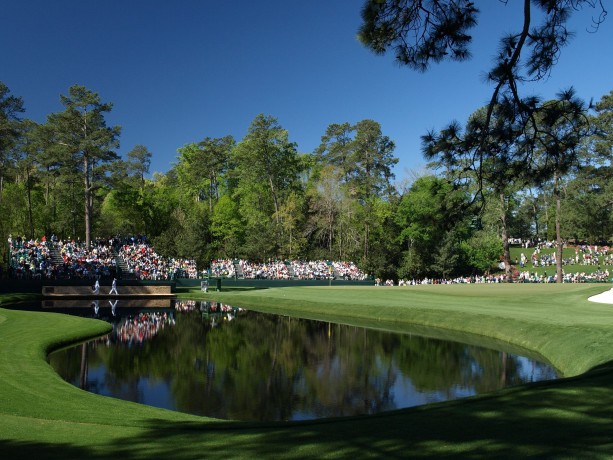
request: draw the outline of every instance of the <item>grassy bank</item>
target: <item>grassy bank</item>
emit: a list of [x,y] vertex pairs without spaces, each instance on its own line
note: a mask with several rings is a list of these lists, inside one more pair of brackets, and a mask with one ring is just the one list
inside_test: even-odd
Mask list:
[[[49,348],[102,333],[110,327],[102,322],[60,315],[0,309],[0,452],[4,458],[35,456],[39,458],[148,458],[157,457],[180,458],[218,457],[231,458],[276,457],[436,457],[441,456],[502,457],[535,456],[605,457],[613,452],[613,398],[613,370],[608,364],[613,358],[613,306],[588,302],[586,298],[610,287],[601,285],[489,285],[481,286],[423,286],[407,288],[289,288],[208,293],[207,298],[260,310],[409,332],[436,325],[426,333],[477,341],[490,340],[500,348],[524,347],[542,355],[571,378],[510,389],[482,397],[393,412],[384,415],[302,423],[252,424],[216,421],[115,400],[78,390],[60,379],[43,359]],[[200,292],[182,292],[184,298],[206,297]]]

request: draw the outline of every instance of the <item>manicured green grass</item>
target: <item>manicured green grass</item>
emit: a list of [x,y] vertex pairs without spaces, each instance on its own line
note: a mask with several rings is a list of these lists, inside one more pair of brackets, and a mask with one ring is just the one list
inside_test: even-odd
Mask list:
[[501,349],[527,348],[544,356],[570,378],[509,389],[489,395],[374,416],[298,423],[241,423],[217,421],[115,400],[78,390],[60,379],[45,361],[45,353],[52,347],[102,333],[110,327],[102,322],[63,315],[0,309],[0,455],[4,458],[180,458],[222,457],[227,458],[383,457],[388,458],[457,456],[462,457],[609,457],[613,452],[613,365],[613,305],[589,303],[587,297],[609,289],[610,285],[463,285],[459,286],[371,287],[310,287],[201,293],[197,291],[180,293],[181,297],[212,299],[259,310],[409,332],[419,331],[438,336],[473,341],[487,341]]

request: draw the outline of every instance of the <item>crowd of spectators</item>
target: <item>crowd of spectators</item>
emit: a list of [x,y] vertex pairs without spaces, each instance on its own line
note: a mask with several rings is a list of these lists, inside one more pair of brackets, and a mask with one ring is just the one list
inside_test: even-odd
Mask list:
[[8,239],[10,255],[9,272],[9,277],[14,277],[18,279],[23,279],[40,278],[46,274],[48,269],[52,266],[49,248],[47,244],[46,238],[33,240],[28,240],[19,236],[14,238],[10,234]]
[[[575,253],[574,257],[566,257],[562,259],[562,266],[578,265],[595,266],[602,264],[608,265],[613,264],[613,254],[610,254],[610,248],[607,246],[600,246],[580,245],[575,247]],[[550,247],[547,242],[536,246],[530,257],[531,264],[533,268],[542,267],[556,266],[557,262],[557,255],[555,252],[541,253],[542,247]],[[529,263],[526,255],[522,252],[519,258],[515,260],[515,264],[522,270],[527,267]]]
[[[478,275],[465,277],[461,276],[453,278],[433,278],[426,277],[422,279],[400,279],[397,286],[435,285],[438,284],[485,284],[502,283],[506,281],[505,274],[497,274],[495,275],[491,274],[489,275]],[[384,282],[381,280],[376,280],[376,285],[394,286],[395,284],[393,280],[387,280]]]
[[295,260],[287,261],[272,260],[264,263],[256,263],[242,259],[233,261],[229,259],[212,260],[211,269],[211,276],[229,278],[241,277],[247,279],[266,279],[285,280],[289,279],[308,280],[326,280],[330,279],[363,280],[367,278],[366,274],[351,262],[331,261],[322,260],[314,261]]
[[332,265],[325,261],[320,260],[318,261],[303,261],[295,260],[290,263],[295,277],[302,280],[309,279],[307,280],[320,279],[329,279],[334,277]]
[[367,279],[367,275],[361,270],[352,262],[332,262],[335,271],[339,274],[340,278],[350,280],[363,280]]
[[[466,277],[458,277],[445,279],[441,278],[406,279],[399,279],[397,286],[410,286],[440,284],[480,284],[503,283],[507,282],[505,274],[500,274],[481,275]],[[567,273],[563,272],[563,283],[577,283],[608,282],[611,280],[609,271],[600,269],[592,273],[581,272]],[[556,273],[547,275],[547,272],[540,274],[536,272],[523,271],[514,273],[513,282],[520,283],[556,283]],[[375,286],[395,286],[394,280],[389,279],[385,281],[380,279],[375,279]]]
[[191,259],[169,258],[161,256],[155,252],[154,248],[147,243],[141,240],[122,244],[119,253],[120,257],[124,260],[128,267],[130,273],[134,275],[137,279],[160,280],[170,280],[178,278],[187,278],[194,279],[198,278],[198,272],[195,261]]
[[80,242],[60,240],[54,243],[56,250],[59,252],[64,264],[53,266],[52,278],[59,278],[97,280],[104,278],[109,278],[116,275],[116,262],[111,243],[104,240],[97,240],[89,247]]
[[577,264],[581,262],[584,265],[593,265],[606,264],[608,265],[613,264],[613,254],[611,254],[609,246],[587,245],[581,245],[576,247],[575,254],[575,261]]
[[[104,242],[96,242],[89,248],[80,242],[59,240],[53,235],[49,241],[44,235],[41,239],[30,240],[20,237],[9,237],[10,260],[9,264],[10,276],[19,279],[84,279],[91,280],[114,276],[115,272],[115,262],[111,247]],[[56,250],[59,255],[59,260],[53,260],[52,249]]]
[[235,278],[236,274],[236,269],[233,261],[229,259],[218,259],[212,261],[211,266],[211,276],[215,277],[228,278]]
[[[579,272],[570,273],[563,272],[563,283],[580,283],[603,282],[610,282],[610,275],[608,269],[603,270],[599,269],[593,273]],[[519,273],[516,281],[522,283],[556,283],[557,274],[552,274],[548,275],[545,271],[545,274],[531,273],[528,271],[524,271]]]
[[[79,241],[61,241],[53,235],[49,240],[44,236],[40,239],[27,239],[23,237],[9,237],[10,260],[9,265],[9,276],[19,279],[45,278],[50,279],[84,279],[89,281],[115,277],[117,273],[117,256],[121,257],[127,266],[129,272],[139,279],[160,280],[183,278],[197,279],[206,277],[206,271],[199,273],[194,260],[162,257],[157,253],[144,236],[132,236],[125,238],[95,239],[89,247]],[[244,260],[217,259],[212,261],[209,274],[214,277],[280,280],[326,280],[330,279],[367,280],[367,275],[351,262],[322,260],[314,261],[295,260],[287,261],[272,260],[264,263],[255,263]],[[562,263],[566,268],[563,281],[569,283],[610,281],[609,271],[599,266],[613,264],[613,254],[608,246],[588,245],[576,245],[574,257],[566,257]],[[399,279],[398,285],[498,283],[506,281],[505,274],[460,277],[450,279],[428,278],[407,280]],[[541,274],[528,272],[529,259],[523,252],[515,264],[518,269],[513,276],[514,282],[527,283],[543,283],[556,282],[555,273],[548,275],[546,271]],[[544,241],[536,243],[530,259],[533,268],[556,266],[556,253],[542,252],[542,248],[552,247],[553,243]],[[599,269],[591,273],[567,270],[571,265],[597,265]],[[376,285],[395,286],[394,280],[375,280]],[[53,260],[52,250],[59,254],[60,260]]]
[[[123,238],[95,239],[88,248],[84,242],[71,240],[66,241],[58,240],[53,236],[50,242],[44,237],[40,240],[26,240],[20,237],[9,238],[11,276],[21,278],[44,277],[50,279],[74,279],[95,280],[116,277],[119,270],[117,256],[122,259],[129,274],[138,279],[157,280],[170,280],[180,278],[198,279],[206,277],[206,271],[198,272],[195,260],[161,257],[143,236],[132,236]],[[316,261],[293,260],[289,261],[272,260],[264,263],[256,263],[245,260],[216,259],[211,262],[210,276],[227,278],[262,279],[286,280],[290,279],[307,280],[325,280],[329,279],[364,280],[367,276],[354,264],[349,262],[320,260]],[[60,259],[53,261],[50,250],[53,246]]]
[[252,263],[245,260],[240,260],[239,263],[244,279],[275,279],[279,280],[284,279],[292,279],[287,265],[284,261],[273,261],[266,263]]

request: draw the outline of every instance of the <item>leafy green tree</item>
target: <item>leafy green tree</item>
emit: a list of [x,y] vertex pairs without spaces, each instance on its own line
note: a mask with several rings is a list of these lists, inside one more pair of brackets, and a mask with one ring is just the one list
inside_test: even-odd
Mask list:
[[[15,223],[15,219],[21,208],[13,200],[5,201],[5,180],[14,173],[15,163],[12,157],[13,149],[21,134],[20,128],[21,118],[21,114],[25,111],[22,98],[12,95],[9,89],[4,83],[0,81],[0,213],[2,217],[0,220],[0,236],[5,242]],[[0,245],[0,254],[1,260],[5,260],[6,245]]]
[[233,148],[232,157],[235,167],[233,174],[236,185],[232,196],[238,200],[241,216],[246,225],[245,256],[257,259],[274,256],[278,256],[279,246],[274,236],[278,233],[284,234],[281,222],[281,208],[292,192],[302,191],[300,177],[305,165],[298,155],[295,144],[289,141],[287,131],[280,126],[275,118],[259,114],[252,122],[245,137]]
[[48,162],[50,147],[49,131],[45,125],[40,125],[27,119],[21,120],[17,127],[19,134],[10,151],[10,164],[11,186],[22,193],[11,198],[17,207],[6,207],[6,203],[0,202],[0,206],[3,210],[3,224],[9,232],[19,233],[30,238],[39,237],[44,234],[50,235],[52,231],[59,228],[58,221],[56,199],[62,196],[66,196],[69,181],[63,181],[54,165],[53,174],[49,173],[51,166]]
[[244,243],[244,225],[239,212],[237,203],[233,201],[229,195],[222,195],[214,207],[211,222],[211,231],[217,246],[218,254],[225,258],[234,258],[238,257],[240,249]]
[[77,168],[82,178],[82,187],[84,210],[85,241],[88,247],[90,243],[94,214],[94,203],[95,191],[98,186],[99,174],[104,172],[104,164],[119,159],[118,155],[113,150],[119,146],[118,138],[120,131],[120,127],[107,127],[104,115],[112,110],[112,104],[101,102],[99,95],[82,86],[75,85],[69,88],[69,95],[60,95],[60,101],[65,108],[63,112],[52,114],[48,116],[48,123],[55,133],[58,144],[64,147],[65,153],[73,159],[71,166]]
[[590,119],[591,123],[594,127],[594,134],[592,137],[592,142],[591,149],[593,154],[590,159],[604,161],[605,163],[609,162],[613,154],[613,90],[608,94],[603,96],[599,102],[597,102],[594,108],[594,114]]
[[164,220],[164,225],[154,224],[155,231],[153,240],[161,255],[168,257],[193,258],[196,262],[199,269],[207,266],[212,255],[211,213],[209,212],[207,203],[202,201],[195,201],[193,196],[187,193],[176,170],[174,169],[164,177],[159,176],[152,191],[147,194],[152,216],[157,220],[159,214]]
[[[74,173],[74,168],[64,167],[70,160],[64,152],[65,147],[59,144],[53,128],[47,123],[38,125],[35,132],[36,140],[36,160],[38,167],[39,184],[42,190],[42,197],[43,203],[38,211],[42,221],[44,222],[45,234],[55,233],[64,237],[70,235],[69,229],[74,227],[70,223],[74,215],[69,209],[76,209],[74,201],[69,199],[71,190],[77,179]],[[73,231],[72,236],[77,233]]]
[[[465,216],[461,211],[467,200],[466,194],[460,190],[454,190],[453,186],[446,180],[432,176],[425,176],[415,181],[408,193],[401,198],[396,214],[395,220],[400,230],[399,241],[405,248],[403,260],[399,269],[399,276],[412,278],[417,277],[429,276],[438,274],[436,269],[443,266],[441,257],[445,257],[448,261],[459,260],[454,254],[458,254],[460,237],[464,232],[461,228],[466,225],[464,221]],[[447,246],[437,262],[437,249],[447,240]],[[445,269],[448,273],[457,271],[457,267],[444,263]],[[455,238],[451,236],[447,239],[447,233],[452,231],[458,232]]]
[[151,223],[155,218],[152,199],[154,187],[153,181],[144,177],[149,171],[152,155],[144,145],[137,145],[128,153],[125,161],[117,160],[107,165],[107,175],[103,178],[107,185],[107,189],[101,192],[104,197],[100,215],[97,226],[102,235],[110,235],[118,232],[122,234],[142,234],[152,236],[151,229]]
[[542,236],[542,230],[544,227],[542,216],[544,203],[540,190],[528,187],[518,191],[515,198],[516,204],[513,211],[509,232],[513,237],[525,240],[535,240]]
[[[557,179],[576,163],[581,139],[587,135],[587,120],[583,103],[574,96],[574,91],[570,90],[559,94],[559,98],[540,105],[532,115],[533,121],[528,131],[523,122],[509,112],[509,104],[498,104],[493,107],[493,116],[489,117],[485,108],[474,113],[470,118],[464,131],[454,122],[439,133],[432,132],[422,138],[426,158],[435,159],[435,164],[445,167],[448,176],[457,183],[464,184],[472,178],[478,183],[477,190],[483,199],[486,188],[499,200],[500,231],[504,249],[503,256],[507,281],[511,281],[511,266],[509,244],[510,199],[517,188],[533,183],[538,185],[553,177],[555,199],[559,204],[559,189]],[[561,237],[559,236],[559,278],[561,283]],[[526,161],[524,154],[527,150],[531,152],[530,161]],[[490,134],[486,137],[482,136],[484,131]],[[559,231],[559,218],[555,226]],[[556,215],[561,212],[558,205]],[[533,104],[539,100],[534,97]]]
[[136,145],[133,149],[128,152],[126,163],[127,163],[128,175],[132,176],[139,179],[141,189],[144,189],[145,185],[145,175],[149,173],[151,163],[152,153],[143,145]]
[[340,180],[344,183],[349,183],[353,168],[353,144],[355,127],[347,123],[338,124],[334,123],[327,126],[326,133],[322,136],[320,145],[316,150],[315,155],[319,162],[325,164],[330,165],[338,169],[338,175]]
[[222,138],[206,138],[201,142],[188,144],[178,150],[179,156],[179,161],[176,167],[177,173],[181,182],[197,200],[208,200],[210,213],[220,196],[221,180],[229,168],[230,155],[235,143],[233,136],[226,136]]
[[105,197],[101,204],[100,213],[100,223],[97,227],[102,235],[112,235],[116,234],[127,235],[138,234],[133,225],[133,215],[129,212],[124,212],[132,207],[132,204],[136,198],[136,194],[120,193],[116,190],[111,190]]
[[589,118],[592,132],[585,140],[585,146],[579,153],[580,169],[566,186],[565,199],[562,204],[564,216],[570,216],[563,224],[565,233],[583,239],[593,242],[609,241],[613,235],[612,221],[613,197],[613,173],[611,161],[613,157],[613,91],[603,96],[595,105],[593,113]]
[[594,131],[585,139],[585,146],[579,152],[580,168],[566,185],[562,207],[563,216],[568,216],[562,219],[563,233],[577,239],[582,239],[592,242],[610,241],[613,234],[613,171],[611,163],[613,156],[613,91],[603,97],[593,106],[594,112],[589,118],[591,127]]
[[321,165],[331,165],[338,174],[338,179],[350,198],[357,200],[361,207],[361,218],[362,228],[360,237],[362,249],[361,254],[362,264],[369,265],[370,249],[373,239],[371,233],[373,227],[378,223],[374,221],[376,204],[379,199],[386,200],[395,195],[395,190],[391,182],[394,177],[392,168],[399,160],[392,155],[395,147],[394,143],[388,137],[383,135],[380,124],[372,120],[367,119],[352,125],[347,123],[339,124],[333,124],[328,127],[320,145],[316,151],[316,157]]
[[497,234],[490,231],[481,230],[476,232],[468,239],[461,243],[463,251],[467,258],[467,263],[476,270],[481,273],[488,273],[496,268],[503,250],[502,242]]
[[357,185],[357,196],[362,200],[367,201],[373,197],[389,197],[395,193],[391,180],[395,177],[392,171],[393,166],[399,162],[392,154],[396,146],[388,137],[383,135],[380,124],[372,120],[362,120],[355,125],[356,135],[354,143],[350,183]]
[[374,215],[373,221],[377,224],[371,228],[371,234],[372,240],[369,264],[364,266],[364,270],[366,274],[375,276],[384,279],[397,279],[397,269],[401,259],[401,255],[398,246],[397,236],[399,231],[395,221],[396,210],[399,204],[399,198],[395,196],[392,200],[386,200],[380,199],[375,202]]
[[307,190],[308,220],[306,224],[306,234],[309,241],[310,255],[313,259],[331,259],[340,258],[334,254],[335,243],[338,239],[341,205],[345,192],[341,185],[335,166],[331,165],[325,165],[317,172],[317,177],[312,180]]
[[210,261],[213,257],[211,227],[210,223],[211,215],[206,206],[199,205],[186,209],[185,216],[181,221],[182,225],[181,230],[175,237],[176,251],[167,255],[171,257],[178,257],[186,259],[194,259],[198,268],[203,268],[209,265]]
[[322,138],[322,142],[315,153],[320,163],[333,165],[339,172],[339,178],[347,188],[351,196],[358,199],[363,203],[368,202],[371,198],[380,197],[386,198],[396,193],[391,182],[394,177],[392,169],[399,160],[392,155],[395,147],[394,143],[388,137],[383,135],[380,124],[374,120],[363,120],[352,126],[347,123],[330,125]]
[[291,192],[282,205],[280,209],[281,237],[281,245],[280,252],[285,258],[294,259],[304,253],[304,248],[306,241],[301,230],[304,225],[304,214],[305,201],[302,193]]
[[442,239],[436,247],[431,267],[432,272],[445,279],[450,279],[454,274],[459,274],[460,268],[464,268],[462,246],[461,247],[462,235],[456,228],[443,234]]
[[593,166],[584,167],[569,181],[565,184],[563,192],[561,228],[563,234],[576,241],[586,241],[600,244],[610,240],[613,235],[613,167],[604,165],[599,167]]
[[356,124],[356,136],[354,143],[353,167],[351,173],[350,183],[351,191],[355,190],[356,196],[364,206],[364,230],[363,243],[364,247],[363,258],[365,263],[369,258],[370,252],[372,227],[377,224],[373,220],[374,214],[375,202],[380,197],[389,197],[395,192],[390,181],[395,177],[391,169],[399,160],[391,155],[396,145],[386,136],[383,137],[379,123],[369,120],[364,120]]
[[101,201],[100,214],[96,227],[101,235],[112,235],[116,234],[127,235],[135,235],[139,234],[150,235],[147,222],[152,220],[150,214],[153,213],[150,197],[154,186],[151,184],[146,185],[144,192],[128,184],[115,182],[114,186],[109,190],[104,192],[104,196]]
[[[173,169],[165,174],[155,173],[153,179],[146,195],[147,200],[146,204],[149,211],[144,215],[145,219],[145,226],[148,236],[154,239],[172,227],[174,221],[172,216],[175,209],[179,207],[181,202],[180,195],[181,191],[178,186],[176,176]],[[172,232],[167,233],[172,237]]]
[[37,178],[38,167],[37,160],[41,144],[39,140],[39,128],[38,124],[30,120],[23,120],[20,124],[20,129],[21,133],[18,141],[14,149],[15,164],[17,173],[17,178],[24,186],[25,192],[28,227],[27,236],[32,239],[35,237],[35,228],[34,215],[39,213],[34,213],[33,192]]

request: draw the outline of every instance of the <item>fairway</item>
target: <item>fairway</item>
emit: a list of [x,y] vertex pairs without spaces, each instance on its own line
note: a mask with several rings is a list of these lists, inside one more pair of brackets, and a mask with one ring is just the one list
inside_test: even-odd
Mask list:
[[104,322],[56,314],[0,310],[0,452],[3,458],[29,457],[48,458],[147,458],[158,457],[179,458],[220,457],[226,458],[383,457],[426,457],[447,456],[500,457],[537,456],[604,457],[613,453],[613,396],[609,390],[613,380],[613,305],[588,302],[586,298],[609,289],[610,285],[508,285],[504,284],[396,287],[301,287],[202,293],[197,291],[180,293],[181,298],[214,299],[245,308],[412,333],[416,332],[468,342],[484,343],[502,350],[526,349],[545,358],[570,378],[507,389],[487,396],[403,410],[376,416],[294,423],[244,423],[212,420],[120,401],[81,391],[60,379],[45,361],[45,353],[52,348],[106,332],[110,326]]

